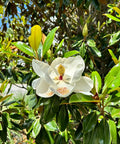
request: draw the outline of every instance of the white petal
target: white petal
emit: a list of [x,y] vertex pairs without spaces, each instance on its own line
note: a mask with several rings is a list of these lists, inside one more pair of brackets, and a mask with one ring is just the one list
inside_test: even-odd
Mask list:
[[35,79],[32,83],[32,85],[33,89],[37,89],[36,88],[40,82],[40,78]]
[[35,72],[38,76],[43,76],[48,69],[49,67],[50,66],[46,63],[42,62],[38,60],[33,59],[32,62],[32,66]]
[[71,83],[75,82],[79,80],[84,70],[85,66],[84,60],[83,60],[81,56],[77,56],[75,57],[70,57],[67,59],[66,60],[64,64],[65,68],[65,77],[71,77],[70,82]]
[[82,76],[78,82],[77,82],[75,87],[74,92],[79,93],[84,93],[85,95],[85,93],[89,95],[91,93],[89,93],[93,87],[93,81],[89,78],[85,76]]
[[51,67],[54,68],[58,65],[61,64],[63,64],[66,59],[67,58],[63,58],[59,57],[57,58],[51,63]]
[[32,84],[33,88],[36,89],[36,93],[38,96],[47,98],[53,96],[54,94],[49,88],[49,84],[47,82],[44,78],[39,78],[35,80],[34,80]]
[[74,86],[72,85],[70,85],[64,82],[65,81],[60,81],[57,85],[56,87],[50,87],[53,92],[54,90],[54,93],[60,97],[66,97],[70,95],[73,91],[74,90]]

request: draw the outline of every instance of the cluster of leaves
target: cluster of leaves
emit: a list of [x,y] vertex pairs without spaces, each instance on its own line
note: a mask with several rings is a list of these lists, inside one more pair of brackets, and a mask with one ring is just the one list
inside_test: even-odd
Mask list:
[[[26,143],[47,144],[64,144],[68,143],[79,144],[95,144],[99,143],[108,144],[113,143],[115,144],[120,143],[120,103],[119,105],[120,97],[120,47],[119,40],[120,42],[119,19],[120,15],[119,2],[115,5],[109,4],[109,15],[106,10],[106,1],[99,0],[78,0],[77,2],[68,0],[64,1],[40,1],[38,0],[34,1],[30,0],[18,1],[15,0],[10,2],[6,0],[5,4],[1,1],[0,5],[3,9],[3,21],[2,19],[3,29],[1,33],[0,50],[0,78],[1,82],[0,91],[0,134],[1,142],[14,143],[13,140],[14,135],[20,134],[20,133],[27,136]],[[31,62],[33,58],[36,58],[50,63],[59,55],[65,58],[76,55],[80,55],[85,59],[86,65],[86,74],[91,73],[91,77],[94,82],[94,86],[92,90],[93,96],[88,96],[81,94],[72,94],[71,96],[64,99],[55,95],[51,98],[47,99],[41,98],[36,95],[31,85],[33,80],[37,77],[31,67]],[[44,43],[40,43],[39,48],[36,49],[27,45],[29,32],[30,23],[33,25],[37,23],[41,25],[45,34],[51,30],[49,34],[48,34]],[[19,96],[15,97],[9,93],[11,86],[20,82],[22,88],[27,90],[27,94],[24,96]],[[98,19],[98,14],[96,8],[101,8],[101,13],[106,14]],[[52,45],[54,38],[56,32],[57,32],[56,39],[57,44]],[[11,22],[8,29],[6,22],[7,17]],[[17,8],[22,10],[20,14],[21,16],[17,14]],[[10,87],[6,93],[5,91],[8,84],[10,82]],[[26,83],[28,87],[24,87],[23,83]],[[16,14],[18,18],[13,18]],[[112,3],[114,1],[108,1]]]

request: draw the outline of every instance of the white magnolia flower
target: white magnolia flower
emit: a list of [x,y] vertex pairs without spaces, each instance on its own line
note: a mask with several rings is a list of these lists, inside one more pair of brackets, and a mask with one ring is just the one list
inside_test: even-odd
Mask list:
[[33,68],[35,72],[40,78],[34,80],[32,84],[33,88],[36,89],[36,93],[38,96],[47,98],[52,96],[55,94],[61,97],[65,97],[69,96],[72,92],[78,93],[82,93],[87,95],[91,95],[90,90],[92,89],[93,85],[93,81],[89,78],[85,76],[82,76],[83,70],[84,72],[85,65],[83,59],[79,56],[75,56],[77,57],[61,58],[56,58],[49,66],[48,64],[37,60],[33,60],[32,63]]

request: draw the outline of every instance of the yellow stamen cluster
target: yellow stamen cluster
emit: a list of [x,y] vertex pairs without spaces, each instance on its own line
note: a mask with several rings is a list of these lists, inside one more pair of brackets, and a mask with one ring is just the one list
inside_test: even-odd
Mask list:
[[60,64],[58,67],[58,72],[60,76],[63,76],[65,71],[65,70],[64,66]]

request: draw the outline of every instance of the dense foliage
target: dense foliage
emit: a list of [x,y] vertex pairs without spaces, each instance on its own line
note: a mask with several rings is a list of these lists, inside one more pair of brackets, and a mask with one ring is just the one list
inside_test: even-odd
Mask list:
[[[77,144],[120,144],[120,83],[120,14],[120,4],[119,0],[76,0],[78,1],[70,0],[51,0],[0,0],[0,23],[1,27],[0,32],[0,101],[0,143],[15,143],[16,139],[20,142],[42,144],[64,144],[68,143]],[[50,64],[58,57],[66,58],[79,56],[79,55],[85,60],[85,70],[83,74],[93,80],[94,85],[91,91],[92,96],[79,93],[73,93],[64,98],[55,95],[49,98],[43,98],[38,96],[32,86],[33,81],[38,77],[32,67],[32,60],[36,59],[44,62]],[[14,93],[15,89],[11,92],[13,85],[26,91],[26,94]],[[32,30],[34,25],[37,25],[36,31]]]

